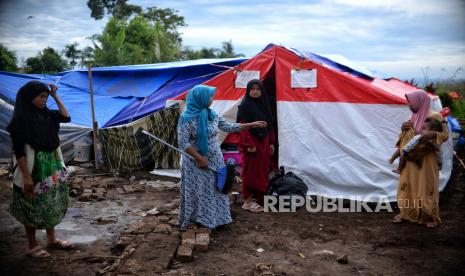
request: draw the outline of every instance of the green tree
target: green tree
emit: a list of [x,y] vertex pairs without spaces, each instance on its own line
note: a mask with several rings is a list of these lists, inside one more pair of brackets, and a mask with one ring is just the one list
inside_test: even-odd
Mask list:
[[4,45],[0,43],[0,71],[9,71],[14,72],[18,71],[17,64],[17,58],[15,52],[8,50]]
[[432,82],[424,86],[424,91],[429,92],[435,94],[437,89],[436,85]]
[[[102,33],[94,35],[92,39],[94,46],[94,60],[96,65],[105,66],[128,64],[153,63],[178,60],[180,56],[181,42],[179,35],[175,30],[174,23],[170,20],[164,23],[163,21],[155,21],[155,16],[150,17],[138,15],[126,20],[120,20],[114,17],[110,18]],[[183,21],[178,23],[183,24]]]
[[102,19],[106,14],[111,15],[116,18],[124,20],[128,18],[132,15],[142,12],[142,7],[135,5],[127,4],[128,0],[88,0],[87,5],[91,12],[91,17],[97,20]]
[[419,83],[413,78],[409,80],[405,80],[404,82],[413,86],[418,87],[419,87]]
[[97,34],[91,37],[94,47],[94,61],[96,66],[107,66],[120,65],[124,64],[125,60],[123,48],[125,38],[126,34],[126,26],[124,21],[112,17],[107,24],[102,34]]
[[123,50],[125,58],[123,62],[126,64],[137,64],[157,62],[160,61],[160,51],[157,52],[157,45],[158,41],[156,29],[149,23],[147,19],[141,16],[136,16],[130,20],[126,27],[125,38],[123,45]]
[[67,62],[59,55],[57,51],[50,47],[47,47],[35,57],[31,57],[26,60],[27,69],[26,69],[27,73],[54,73],[66,70],[68,66]]
[[83,48],[85,49],[80,50],[80,57],[79,55],[80,61],[80,67],[86,67],[89,63],[93,64],[94,53],[94,49],[93,48],[88,46],[89,47]]
[[70,60],[69,63],[72,69],[77,65],[78,61],[76,61],[80,58],[81,52],[82,51],[77,48],[79,44],[76,42],[74,42],[74,43],[66,45],[64,49],[64,55]]
[[128,64],[155,63],[189,59],[239,57],[244,55],[235,53],[232,41],[226,41],[222,43],[222,49],[203,47],[199,50],[193,50],[189,47],[183,47],[181,35],[179,28],[187,26],[183,16],[178,15],[178,11],[170,8],[162,9],[155,7],[150,7],[145,10],[127,4],[127,0],[89,0],[88,5],[92,12],[92,17],[98,19],[108,14],[113,14],[101,34],[92,35],[94,64],[98,66],[110,66]]
[[142,15],[146,18],[155,29],[156,35],[156,45],[158,60],[163,61],[170,61],[179,59],[181,55],[182,41],[181,35],[178,28],[187,26],[183,16],[177,15],[178,11],[170,8],[162,9],[155,7],[149,7]]
[[222,49],[219,54],[218,57],[221,58],[231,58],[242,57],[245,55],[241,53],[239,54],[234,52],[234,47],[231,39],[230,41],[226,41],[222,42]]
[[245,55],[241,53],[234,53],[234,47],[231,41],[226,41],[222,43],[222,49],[202,47],[200,50],[192,50],[191,47],[184,47],[184,50],[182,52],[181,59],[186,60],[198,59],[205,58],[227,58],[240,57]]

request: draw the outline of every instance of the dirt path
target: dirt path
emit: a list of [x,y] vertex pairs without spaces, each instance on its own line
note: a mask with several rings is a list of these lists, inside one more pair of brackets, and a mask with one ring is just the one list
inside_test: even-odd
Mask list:
[[[309,213],[302,209],[294,213],[270,213],[254,214],[240,210],[240,203],[232,204],[233,223],[212,233],[208,252],[194,252],[194,262],[183,263],[171,258],[175,253],[180,234],[172,219],[175,213],[159,216],[142,216],[145,212],[157,206],[160,210],[176,201],[179,190],[175,186],[162,188],[152,185],[140,185],[140,179],[148,179],[148,175],[142,173],[133,183],[128,179],[112,179],[105,177],[85,179],[84,183],[91,183],[90,188],[100,187],[105,189],[105,198],[95,198],[83,203],[73,196],[70,209],[63,223],[57,227],[60,236],[80,243],[77,249],[70,252],[52,250],[52,259],[37,261],[23,256],[26,244],[23,228],[6,212],[10,195],[9,182],[4,178],[0,179],[0,275],[93,275],[106,269],[107,274],[161,275],[293,275],[404,275],[433,274],[452,275],[465,273],[465,177],[457,174],[441,195],[441,216],[444,225],[434,230],[408,223],[396,225],[390,223],[392,213]],[[341,264],[336,261],[337,256],[348,254],[348,264]],[[44,233],[39,233],[40,240],[44,242]]]

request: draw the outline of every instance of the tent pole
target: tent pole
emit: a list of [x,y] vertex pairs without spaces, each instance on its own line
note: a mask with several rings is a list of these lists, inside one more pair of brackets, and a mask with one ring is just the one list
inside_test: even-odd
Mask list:
[[93,135],[94,145],[94,157],[95,167],[98,171],[100,168],[98,160],[98,124],[95,119],[94,102],[93,95],[93,91],[92,72],[91,65],[89,62],[88,67],[88,74],[90,89],[91,108],[92,114]]

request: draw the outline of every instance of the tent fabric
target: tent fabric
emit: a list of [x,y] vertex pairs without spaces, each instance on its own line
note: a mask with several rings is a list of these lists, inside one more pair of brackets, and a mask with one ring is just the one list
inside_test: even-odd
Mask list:
[[[152,113],[164,107],[165,99],[175,96],[196,84],[204,81],[226,70],[229,66],[233,66],[247,60],[243,58],[234,58],[230,59],[205,59],[155,64],[92,68],[93,91],[96,121],[100,127],[124,124],[130,121]],[[40,80],[47,83],[54,83],[59,87],[58,94],[70,113],[73,123],[88,127],[92,127],[88,74],[86,70],[73,70],[52,75],[42,74],[20,74],[4,72],[0,72],[0,98],[9,103],[14,104],[17,92],[21,86],[31,80]],[[54,101],[47,101],[48,108],[56,108]],[[142,106],[143,99],[147,99]]]
[[362,66],[350,61],[344,57],[339,55],[321,55],[313,53],[308,51],[295,49],[296,48],[291,48],[287,49],[293,52],[300,57],[312,60],[333,69],[341,72],[345,72],[359,77],[371,80],[377,76],[368,69]]
[[0,91],[0,98],[9,103],[14,104],[16,98],[16,94],[21,87],[28,82],[33,80],[37,80],[42,81],[46,83],[55,83],[58,78],[50,75],[28,74],[22,74],[6,72],[0,72],[0,84],[1,82]]
[[[276,84],[277,113],[279,150],[279,165],[301,177],[309,188],[309,193],[333,197],[371,201],[384,200],[395,201],[398,175],[391,171],[393,167],[386,161],[394,151],[401,124],[409,118],[410,114],[404,92],[416,88],[366,75],[352,68],[341,66],[336,62],[330,62],[306,51],[298,51],[279,46],[268,46],[261,53],[245,62],[203,83],[217,87],[212,106],[218,113],[226,117],[235,118],[238,103],[245,92],[245,88],[234,88],[235,72],[239,70],[260,70],[260,79],[267,81],[271,78]],[[311,69],[316,70],[316,88],[291,88],[291,69]],[[450,176],[452,168],[452,145],[450,140],[442,146],[443,167],[440,173],[440,190],[444,188]],[[174,102],[183,100],[185,93],[170,100]]]
[[[120,71],[98,71],[92,72],[93,82],[93,94],[96,95],[116,97],[145,97],[150,95],[162,86],[167,81],[173,77],[177,70],[173,69],[169,69],[158,73],[158,74],[148,71],[141,72],[133,71],[128,72]],[[72,72],[62,77],[60,82],[87,92],[89,91],[88,72]]]
[[142,98],[136,98],[109,121],[107,122],[105,126],[110,126],[119,125],[148,115],[157,110],[164,108],[167,100],[180,94],[198,84],[202,83],[226,70],[225,67],[232,67],[238,64],[239,60],[235,59],[230,61],[218,62],[214,65],[204,66],[206,65],[197,65],[189,67],[181,68],[174,77],[167,82],[158,90],[150,96]]
[[[93,87],[93,91],[94,95],[98,95],[116,97],[147,97],[162,87],[182,70],[188,68],[194,71],[194,67],[204,67],[208,64],[229,61],[233,63],[241,62],[245,59],[200,59],[202,60],[174,62],[155,64],[124,66],[102,67],[92,69]],[[70,71],[61,77],[60,82],[69,86],[77,88],[83,91],[89,92],[88,74],[87,70],[78,70],[74,71]]]
[[12,155],[12,146],[10,136],[6,129],[6,128],[10,121],[13,113],[13,106],[0,98],[0,157],[3,161],[11,159]]
[[[69,161],[73,159],[74,155],[74,150],[73,143],[78,141],[86,135],[90,135],[92,129],[73,124],[62,124],[60,128],[59,136],[60,138],[63,157],[65,161]],[[10,137],[9,133],[5,130],[11,119],[14,107],[10,104],[0,98],[0,160],[5,161],[11,160],[12,156],[12,146]]]
[[178,153],[165,148],[162,144],[152,140],[148,136],[136,132],[140,127],[168,142],[177,146],[177,122],[180,114],[178,105],[169,108],[163,109],[148,116],[123,126],[112,127],[99,130],[99,137],[102,144],[105,163],[112,171],[131,171],[141,169],[156,169],[179,168],[180,157]]
[[[91,103],[91,99],[89,94],[72,88],[66,85],[60,85],[58,92],[60,98],[70,114],[73,123],[87,127],[92,127]],[[95,119],[99,127],[101,127],[113,117],[132,100],[129,98],[124,98],[94,95],[93,99],[94,101]],[[53,109],[59,109],[53,99],[48,99],[47,104],[48,108]]]

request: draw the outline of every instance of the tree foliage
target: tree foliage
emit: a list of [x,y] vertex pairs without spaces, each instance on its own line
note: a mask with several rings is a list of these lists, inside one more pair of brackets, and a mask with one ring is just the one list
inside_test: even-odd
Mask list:
[[39,52],[37,56],[28,58],[26,62],[27,67],[26,68],[27,73],[54,73],[62,71],[68,69],[68,64],[59,54],[56,50],[50,47],[46,47],[43,51]]
[[193,50],[189,47],[183,47],[180,28],[187,26],[183,16],[179,15],[177,10],[166,8],[149,7],[144,10],[140,7],[128,4],[126,0],[90,0],[86,3],[91,11],[91,18],[101,19],[106,15],[112,15],[102,33],[93,35],[91,39],[94,45],[93,50],[93,63],[98,66],[109,66],[131,64],[153,63],[204,58],[223,58],[244,56],[235,52],[231,41],[222,42],[222,49],[203,47],[199,50]]
[[81,54],[81,50],[78,49],[78,45],[80,45],[76,42],[74,42],[74,43],[66,45],[64,49],[64,55],[69,59],[69,63],[72,69],[74,69],[74,68],[77,64]]
[[142,11],[142,7],[135,5],[127,4],[128,0],[88,0],[87,5],[91,11],[91,17],[97,20],[102,19],[106,15],[110,15],[118,19],[122,19],[123,20],[129,18],[131,15],[139,13]]
[[230,58],[243,57],[244,55],[240,53],[235,53],[234,48],[232,41],[228,41],[222,42],[222,49],[202,47],[200,50],[193,50],[189,47],[185,47],[182,53],[182,59],[187,60],[193,59],[210,58]]
[[14,72],[18,71],[17,64],[17,58],[15,52],[8,50],[4,45],[0,43],[0,71],[9,71]]

